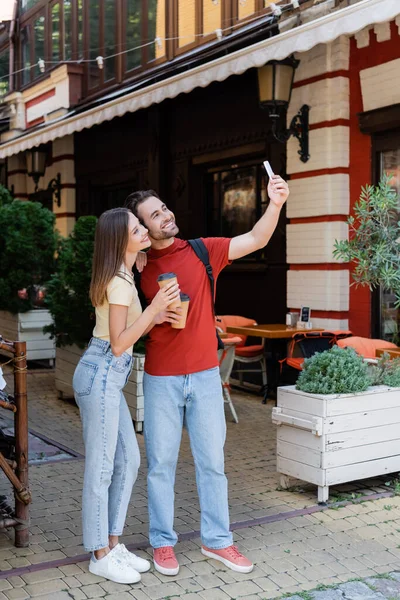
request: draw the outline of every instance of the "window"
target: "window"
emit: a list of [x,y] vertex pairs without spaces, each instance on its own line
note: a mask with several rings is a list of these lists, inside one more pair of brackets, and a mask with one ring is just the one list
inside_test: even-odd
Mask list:
[[3,97],[8,93],[9,85],[9,48],[0,51],[0,104]]
[[51,26],[52,54],[52,61],[56,61],[60,60],[60,6],[59,1],[51,6]]
[[[34,63],[37,63],[39,59],[45,60],[46,56],[45,49],[45,18],[43,13],[34,20]],[[34,71],[34,78],[40,76],[40,70],[38,65],[36,64]]]
[[104,66],[104,76],[106,81],[115,78],[115,55],[117,51],[116,48],[116,5],[115,0],[104,0],[104,55],[106,59]]
[[30,80],[31,54],[30,31],[30,26],[28,25],[21,30],[21,68],[23,69],[21,78],[23,85],[27,84]]
[[[208,234],[212,236],[232,237],[246,233],[251,230],[254,224],[264,211],[268,201],[266,191],[266,179],[261,165],[235,166],[209,173],[207,186],[208,218]],[[263,258],[261,253],[257,258]]]
[[141,0],[127,0],[127,14],[126,37],[125,41],[126,47],[126,70],[130,71],[140,66],[142,59],[142,54],[141,49],[134,49],[141,45]]
[[71,60],[73,55],[73,32],[72,11],[73,9],[72,4],[72,0],[64,0],[63,3],[64,16],[63,20],[64,48],[64,60]]
[[36,5],[40,0],[21,0],[20,5],[21,14],[27,11]]
[[[379,328],[381,337],[397,343],[400,341],[400,311],[395,306],[395,297],[392,291],[380,288],[379,293],[380,319]],[[379,169],[379,178],[385,173],[392,176],[391,184],[397,192],[399,200],[399,212],[400,210],[400,133],[396,142],[395,138],[389,145],[393,147],[382,151],[378,153]]]
[[[89,37],[88,41],[89,45],[89,59],[96,61],[95,60],[100,53],[100,39],[99,0],[89,0],[88,4],[89,16]],[[100,81],[100,71],[95,61],[94,62],[89,63],[89,86],[90,88],[99,86]]]

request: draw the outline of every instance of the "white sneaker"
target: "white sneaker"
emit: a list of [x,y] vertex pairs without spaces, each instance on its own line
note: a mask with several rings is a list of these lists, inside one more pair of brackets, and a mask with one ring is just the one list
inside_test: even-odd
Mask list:
[[151,566],[150,562],[140,557],[129,551],[124,544],[120,543],[114,547],[114,550],[118,552],[119,556],[124,560],[134,569],[141,574],[150,570]]
[[89,563],[89,572],[96,575],[100,576],[117,583],[126,584],[131,584],[139,582],[142,576],[125,561],[124,561],[115,547],[105,556],[98,560],[94,560],[92,557]]

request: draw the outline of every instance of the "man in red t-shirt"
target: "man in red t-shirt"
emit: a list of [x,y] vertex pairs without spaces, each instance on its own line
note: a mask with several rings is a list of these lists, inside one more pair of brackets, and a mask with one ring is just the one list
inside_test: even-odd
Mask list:
[[[146,349],[144,384],[145,408],[144,430],[148,465],[148,496],[150,527],[150,542],[154,549],[153,559],[156,570],[166,575],[176,575],[180,569],[173,548],[178,538],[173,528],[174,514],[174,484],[183,424],[187,427],[195,464],[197,485],[200,500],[202,553],[223,563],[234,571],[245,573],[252,572],[253,564],[233,546],[229,525],[227,481],[224,471],[224,448],[226,429],[215,329],[210,283],[203,263],[199,260],[188,242],[175,238],[179,231],[173,214],[153,190],[135,192],[128,197],[125,204],[141,221],[148,230],[152,243],[141,279],[141,288],[149,304],[159,289],[157,278],[161,273],[176,273],[181,291],[190,297],[189,310],[185,329],[173,329],[167,322],[156,326],[150,331]],[[250,232],[233,238],[204,238],[215,280],[221,271],[230,261],[238,259],[264,247],[268,242],[276,227],[281,209],[290,193],[287,184],[279,175],[269,180],[268,191],[270,202],[266,211]]]

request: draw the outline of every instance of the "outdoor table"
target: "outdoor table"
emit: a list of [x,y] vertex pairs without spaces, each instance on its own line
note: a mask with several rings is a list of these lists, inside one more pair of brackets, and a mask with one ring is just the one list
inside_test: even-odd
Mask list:
[[385,348],[381,349],[377,349],[376,352],[376,357],[378,358],[382,356],[383,354],[387,353],[392,358],[400,358],[400,348],[394,348],[392,349],[388,348]]
[[263,390],[264,394],[264,398],[263,403],[266,403],[267,396],[272,395],[276,397],[276,393],[279,381],[279,359],[286,357],[286,341],[291,338],[295,333],[312,331],[317,332],[324,331],[324,328],[299,329],[296,327],[290,327],[283,324],[262,324],[253,326],[243,327],[233,326],[227,327],[227,332],[229,333],[262,338],[266,339],[266,349],[270,354],[271,358],[267,357],[267,389]]

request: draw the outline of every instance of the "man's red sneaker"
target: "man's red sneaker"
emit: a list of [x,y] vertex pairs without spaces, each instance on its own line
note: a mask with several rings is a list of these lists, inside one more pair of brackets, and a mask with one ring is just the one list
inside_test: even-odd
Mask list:
[[246,557],[239,552],[237,547],[233,545],[222,549],[210,549],[204,546],[201,549],[202,554],[208,557],[219,561],[232,570],[241,573],[249,573],[253,570],[254,566]]
[[153,559],[154,565],[156,570],[162,574],[172,576],[177,575],[179,571],[179,564],[175,555],[174,550],[172,546],[164,546],[166,547],[155,548],[153,552]]

